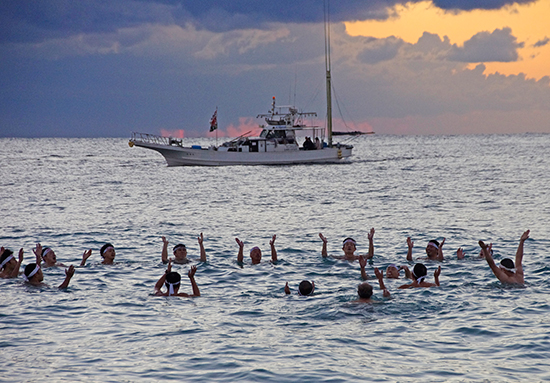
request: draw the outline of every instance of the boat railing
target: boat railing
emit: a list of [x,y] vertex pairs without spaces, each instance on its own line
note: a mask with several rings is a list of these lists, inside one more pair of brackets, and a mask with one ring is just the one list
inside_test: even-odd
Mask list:
[[182,141],[183,140],[171,137],[166,137],[145,133],[133,132],[132,135],[131,141],[138,142],[163,145],[176,146],[182,146]]

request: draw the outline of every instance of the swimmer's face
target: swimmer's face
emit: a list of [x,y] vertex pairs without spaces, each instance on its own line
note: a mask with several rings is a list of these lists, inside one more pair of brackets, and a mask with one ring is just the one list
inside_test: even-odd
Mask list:
[[35,274],[36,278],[36,279],[38,282],[42,282],[44,278],[43,275],[42,269],[39,269],[37,273]]
[[255,248],[251,250],[250,255],[252,262],[252,264],[256,264],[260,263],[262,254],[261,255],[261,250],[257,248]]
[[354,243],[353,245],[353,242],[349,241],[345,243],[344,244],[342,248],[343,250],[346,254],[352,254],[356,251],[356,247]]
[[428,244],[426,248],[426,253],[429,259],[437,258],[438,256],[438,249],[436,249],[436,247],[430,244]]
[[54,251],[53,250],[49,250],[46,255],[46,256],[43,257],[44,262],[48,265],[52,265],[56,263],[56,255]]
[[185,247],[181,247],[181,246],[177,248],[173,253],[177,261],[185,260],[187,256],[187,251]]
[[386,270],[386,278],[390,278],[395,279],[399,278],[399,271],[396,267],[392,266],[388,266]]
[[109,248],[106,249],[103,254],[103,257],[106,263],[110,263],[114,261],[116,254],[114,248],[109,247]]

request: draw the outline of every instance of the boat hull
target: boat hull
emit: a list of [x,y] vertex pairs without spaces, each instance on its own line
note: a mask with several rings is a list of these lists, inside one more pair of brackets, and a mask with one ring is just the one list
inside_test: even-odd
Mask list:
[[195,148],[173,146],[151,143],[136,141],[131,142],[136,146],[154,150],[163,155],[169,167],[178,166],[218,166],[241,165],[280,165],[301,164],[324,163],[336,163],[343,162],[352,155],[352,147],[347,145],[338,147],[325,148],[318,150],[295,150],[264,152],[245,152],[223,151],[211,149]]

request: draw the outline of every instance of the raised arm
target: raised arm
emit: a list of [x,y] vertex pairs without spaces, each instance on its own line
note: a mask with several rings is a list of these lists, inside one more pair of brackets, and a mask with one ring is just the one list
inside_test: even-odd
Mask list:
[[405,265],[403,265],[399,267],[404,270],[405,274],[405,276],[407,279],[411,279],[411,280],[413,279],[412,276],[410,269]]
[[434,278],[436,286],[440,286],[439,277],[441,273],[441,266],[439,266],[437,270],[434,273]]
[[368,279],[368,275],[366,273],[365,269],[367,262],[367,257],[361,256],[359,257],[359,261],[361,272],[361,276],[363,280],[367,280]]
[[164,235],[161,238],[163,242],[163,246],[161,254],[161,259],[164,264],[168,263],[168,246],[169,242]]
[[19,252],[19,254],[17,264],[14,268],[12,272],[8,277],[9,278],[13,278],[17,277],[22,263],[24,258],[24,250],[22,247]]
[[272,240],[271,238],[270,244],[271,252],[272,262],[277,262],[277,252],[275,248],[275,245],[276,235],[273,235]]
[[288,295],[291,294],[291,292],[287,281],[284,289],[285,293],[286,294]]
[[167,270],[165,272],[159,279],[155,285],[155,294],[159,295],[162,294],[162,287],[164,284],[166,279],[166,275],[170,272],[171,272],[171,258],[168,262]]
[[529,238],[530,230],[526,230],[522,235],[519,242],[518,248],[516,252],[515,263],[516,269],[516,273],[521,274],[523,277],[523,270],[522,263],[524,247],[524,242]]
[[242,263],[244,258],[243,251],[244,247],[244,243],[243,242],[238,239],[240,238],[235,238],[236,241],[239,246],[239,250],[237,258],[237,262]]
[[322,250],[322,257],[325,258],[328,256],[327,249],[327,241],[326,237],[324,237],[322,233],[319,233],[319,236],[323,243]]
[[390,297],[391,294],[390,293],[386,288],[383,279],[383,275],[381,271],[379,269],[375,267],[374,270],[374,272],[379,282],[380,289],[383,291],[383,296],[386,297]]
[[200,296],[200,292],[197,284],[195,280],[194,276],[196,272],[197,268],[196,266],[191,266],[191,267],[188,273],[188,276],[190,280],[192,286],[193,294],[189,296],[193,297],[197,297]]
[[373,239],[375,231],[375,229],[373,228],[371,228],[369,234],[368,233],[369,247],[369,252],[367,257],[368,259],[372,259],[374,255],[374,250]]
[[458,248],[456,253],[457,255],[457,259],[461,260],[465,258],[465,256],[463,248]]
[[33,251],[35,255],[36,260],[36,264],[39,266],[41,266],[42,258],[41,253],[42,255],[42,245],[39,243],[37,243],[35,249],[33,249]]
[[488,249],[488,246],[482,241],[478,242],[482,250],[486,260],[491,269],[496,277],[502,282],[506,281],[506,276],[502,270],[496,265]]
[[444,237],[440,244],[438,251],[438,261],[443,261],[444,259],[443,253],[442,249],[445,242],[445,238]]
[[407,261],[411,262],[413,261],[412,256],[412,251],[414,244],[410,237],[407,237],[408,252],[407,253]]
[[205,250],[203,243],[204,237],[203,238],[203,234],[201,231],[199,238],[198,236],[198,241],[200,249],[200,261],[202,262],[206,262],[207,260],[207,258]]
[[65,270],[65,279],[62,284],[57,288],[62,289],[64,289],[68,287],[71,279],[73,276],[75,272],[75,269],[73,265],[70,265],[68,269]]
[[92,249],[90,249],[88,250],[83,252],[82,259],[80,266],[81,267],[85,266],[87,259],[91,256],[92,252]]

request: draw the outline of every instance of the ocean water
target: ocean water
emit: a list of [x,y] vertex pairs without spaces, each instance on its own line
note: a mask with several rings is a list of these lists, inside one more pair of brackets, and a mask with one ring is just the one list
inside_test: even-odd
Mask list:
[[[54,249],[60,263],[79,265],[84,249],[94,249],[86,267],[78,267],[68,290],[55,289],[64,279],[64,268],[45,269],[46,288],[29,287],[20,279],[0,280],[2,298],[0,302],[2,381],[97,382],[218,381],[319,382],[383,381],[387,382],[440,381],[534,382],[550,380],[550,286],[548,254],[550,247],[550,198],[549,194],[550,134],[516,135],[426,136],[365,136],[353,138],[354,156],[349,163],[335,165],[207,168],[195,167],[167,168],[161,154],[141,148],[129,148],[126,139],[0,139],[0,201],[1,209],[0,244],[13,250],[25,249],[24,265],[33,261],[32,249],[37,242]],[[385,300],[373,279],[375,304],[355,304],[357,285],[361,282],[359,264],[321,258],[320,231],[328,238],[329,254],[340,255],[342,239],[352,235],[357,241],[360,254],[368,251],[367,232],[375,227],[375,256],[366,271],[373,278],[373,266],[384,268],[391,263],[405,263],[407,235],[415,241],[414,258],[422,257],[428,239],[445,239],[440,288],[397,290],[404,280],[385,281],[393,297]],[[160,261],[163,235],[173,244],[186,243],[190,259],[199,257],[197,237],[202,232],[209,262],[199,263],[196,278],[202,296],[194,299],[153,296],[154,285],[166,268]],[[479,239],[493,243],[496,260],[514,256],[522,232],[532,230],[524,254],[525,287],[507,287],[496,280],[485,261],[477,259]],[[237,264],[236,236],[245,242],[245,258],[250,248],[258,245],[264,253],[261,265]],[[115,266],[100,265],[99,249],[106,241],[114,244],[117,253]],[[295,291],[301,279],[315,280],[315,296],[301,298]],[[279,263],[269,263],[269,240],[275,233]],[[182,292],[192,291],[186,275],[189,265],[174,265],[182,275]],[[427,264],[430,282],[438,263],[423,260]],[[464,247],[466,259],[456,260],[456,248]],[[283,289],[287,280],[294,294],[285,297]],[[210,139],[194,139],[189,144],[210,144]]]

